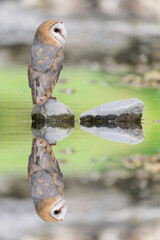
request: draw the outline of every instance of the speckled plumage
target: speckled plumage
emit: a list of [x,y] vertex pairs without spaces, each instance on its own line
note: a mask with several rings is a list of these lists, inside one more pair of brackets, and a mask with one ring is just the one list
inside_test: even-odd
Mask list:
[[57,161],[52,150],[50,145],[43,139],[41,138],[36,138],[38,139],[33,139],[32,146],[32,152],[30,156],[29,157],[28,172],[28,176],[31,187],[31,194],[34,202],[35,208],[39,216],[44,220],[48,222],[54,222],[58,221],[58,220],[52,217],[50,213],[50,210],[54,204],[62,198],[63,192],[63,176],[61,172]]
[[51,96],[52,98],[52,93],[57,82],[59,77],[60,72],[63,67],[63,48],[57,41],[55,37],[55,40],[51,32],[51,27],[60,22],[58,21],[49,20],[40,25],[36,32],[35,36],[31,50],[31,56],[29,60],[28,69],[28,73],[29,85],[31,89],[32,93],[32,98],[33,104],[41,105],[45,103]]

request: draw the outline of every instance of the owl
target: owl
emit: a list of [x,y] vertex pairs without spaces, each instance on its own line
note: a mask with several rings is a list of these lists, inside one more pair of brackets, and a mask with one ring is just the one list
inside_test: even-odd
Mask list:
[[51,95],[58,80],[60,72],[63,67],[63,50],[67,35],[67,33],[63,22],[59,21],[52,20],[48,20],[40,25],[36,31],[33,43],[31,50],[31,56],[29,60],[28,69],[28,73],[29,85],[31,89],[32,94],[32,98],[33,104],[40,105],[44,104],[49,98],[56,99]]
[[49,222],[58,222],[63,220],[67,210],[66,202],[63,198],[63,176],[61,172],[57,161],[55,157],[51,147],[44,139],[40,138],[35,138],[37,139],[33,139],[32,146],[32,152],[29,157],[28,172],[28,176],[31,187],[31,194],[37,213],[44,221]]

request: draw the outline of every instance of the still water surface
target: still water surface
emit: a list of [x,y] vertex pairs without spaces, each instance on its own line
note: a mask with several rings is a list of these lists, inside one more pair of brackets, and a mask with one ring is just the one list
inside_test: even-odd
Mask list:
[[[160,167],[160,123],[153,121],[159,119],[149,118],[143,119],[142,127],[135,136],[132,131],[127,134],[127,139],[134,136],[137,140],[137,144],[120,143],[115,129],[101,129],[112,135],[112,141],[97,136],[81,129],[78,118],[79,114],[91,107],[91,103],[81,108],[74,103],[70,106],[76,117],[75,125],[70,134],[64,140],[59,142],[52,148],[64,177],[64,194],[68,209],[64,222],[51,225],[43,222],[37,214],[31,197],[27,171],[29,155],[31,154],[32,138],[33,140],[31,117],[31,103],[26,100],[17,104],[16,99],[12,99],[12,103],[1,100],[0,104],[1,108],[0,112],[2,117],[0,121],[0,172],[1,176],[0,191],[1,212],[0,227],[0,239],[98,239],[109,239],[113,240],[122,239],[130,240],[152,239],[156,239],[157,235],[160,236],[160,179],[159,175]],[[148,116],[152,106],[156,106],[160,96],[158,94],[148,101],[150,104],[144,106],[149,110],[145,112],[145,116]],[[150,236],[154,238],[146,238],[146,234]],[[152,111],[159,111],[159,109],[152,109]],[[122,130],[122,135],[127,133]]]

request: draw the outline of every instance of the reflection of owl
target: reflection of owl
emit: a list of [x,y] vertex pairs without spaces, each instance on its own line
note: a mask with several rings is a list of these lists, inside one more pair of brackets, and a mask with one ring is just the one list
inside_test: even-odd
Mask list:
[[28,172],[29,180],[31,187],[31,193],[34,203],[37,212],[40,217],[47,222],[55,222],[63,220],[67,210],[66,203],[62,196],[63,194],[63,177],[59,167],[58,163],[50,146],[46,141],[41,138],[33,139],[32,148],[32,153],[29,158]]
[[50,97],[53,98],[52,93],[57,82],[59,77],[60,72],[63,66],[63,49],[67,34],[65,27],[63,22],[51,20],[48,20],[39,26],[36,32],[35,36],[31,50],[31,56],[29,62],[28,71],[29,85],[32,91],[32,98],[33,104],[41,105],[47,101]]

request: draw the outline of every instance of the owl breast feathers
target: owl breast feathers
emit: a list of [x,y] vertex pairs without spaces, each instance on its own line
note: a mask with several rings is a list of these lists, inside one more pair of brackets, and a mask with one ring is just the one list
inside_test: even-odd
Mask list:
[[[60,72],[63,67],[63,45],[58,41],[58,37],[60,38],[64,37],[63,32],[63,25],[61,22],[55,21],[50,20],[42,24],[37,30],[31,50],[31,56],[29,61],[28,72],[29,85],[32,91],[32,98],[33,104],[40,105],[44,104],[51,96],[52,98],[52,93],[57,82],[59,77]],[[58,36],[57,38],[57,31],[54,36],[54,28],[52,33],[51,30],[54,26],[60,26]]]

